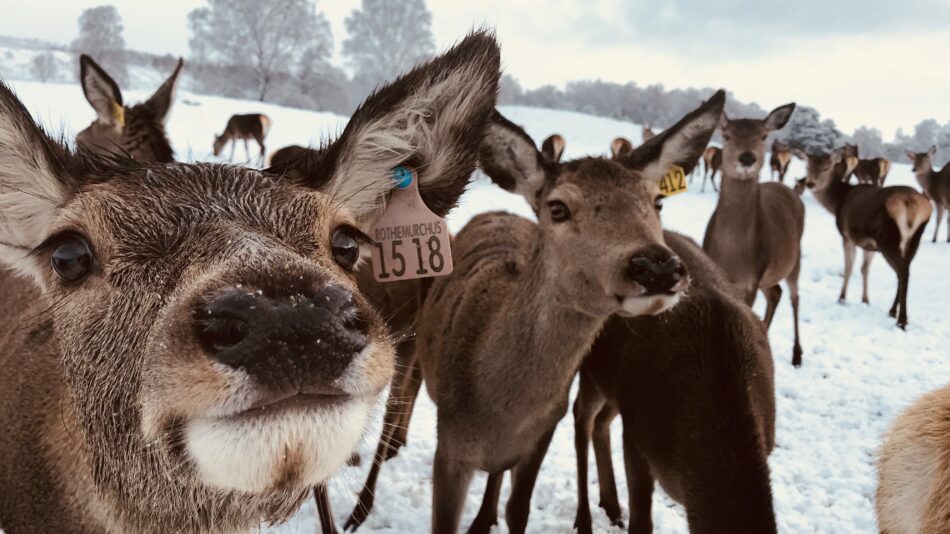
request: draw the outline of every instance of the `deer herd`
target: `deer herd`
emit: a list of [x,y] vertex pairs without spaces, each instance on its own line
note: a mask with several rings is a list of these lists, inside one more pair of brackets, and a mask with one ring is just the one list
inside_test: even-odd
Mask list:
[[[308,498],[316,498],[323,533],[336,533],[326,481],[353,457],[375,410],[385,405],[384,425],[368,480],[344,528],[357,530],[372,511],[381,467],[405,444],[412,407],[423,386],[437,407],[437,443],[432,465],[432,532],[456,533],[475,471],[488,473],[482,504],[468,531],[487,534],[497,522],[502,480],[510,470],[512,485],[503,513],[510,533],[527,530],[533,490],[556,426],[568,411],[572,382],[580,383],[573,405],[578,499],[574,528],[592,533],[588,477],[589,444],[593,443],[601,506],[614,526],[624,524],[611,453],[610,424],[619,414],[630,533],[651,532],[654,482],[685,509],[690,532],[776,532],[768,456],[776,445],[773,359],[767,333],[786,283],[794,315],[793,366],[803,365],[798,319],[804,203],[783,181],[793,154],[808,161],[803,185],[833,214],[845,249],[844,301],[857,246],[862,248],[863,302],[868,302],[868,267],[880,251],[900,282],[890,313],[905,328],[910,266],[935,205],[937,225],[950,207],[950,167],[933,170],[934,150],[908,154],[921,189],[882,185],[890,167],[886,159],[861,160],[854,145],[826,154],[808,154],[770,138],[787,123],[796,105],[779,106],[764,119],[727,118],[722,89],[664,131],[643,130],[643,145],[616,138],[609,156],[563,160],[565,139],[553,134],[540,144],[495,109],[501,54],[493,34],[481,31],[376,91],[355,111],[339,137],[316,150],[292,145],[275,152],[265,170],[222,164],[176,163],[165,129],[183,62],[146,102],[129,106],[112,78],[87,55],[80,58],[80,82],[97,119],[77,136],[74,150],[42,131],[7,85],[0,84],[0,263],[0,293],[8,311],[0,321],[0,473],[0,527],[5,532],[243,532],[290,518]],[[423,203],[439,217],[454,207],[477,167],[501,188],[524,197],[537,221],[499,211],[475,216],[451,241],[454,270],[446,276],[378,282],[365,264],[374,243],[368,233],[398,187],[391,170],[410,167]],[[950,531],[950,389],[926,396],[897,420],[880,452],[877,504],[882,533]],[[661,180],[674,168],[690,174],[700,160],[719,197],[702,244],[663,228]],[[213,144],[217,156],[228,142],[256,140],[264,166],[269,117],[235,114]],[[760,290],[768,302],[763,320],[749,308]],[[768,151],[774,181],[758,181]],[[708,145],[716,129],[722,133],[722,147]]]

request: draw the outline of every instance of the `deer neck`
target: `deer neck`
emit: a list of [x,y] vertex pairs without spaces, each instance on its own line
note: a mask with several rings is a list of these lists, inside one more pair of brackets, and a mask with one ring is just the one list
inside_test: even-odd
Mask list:
[[753,240],[757,230],[758,213],[760,204],[759,185],[757,179],[735,179],[725,175],[722,181],[720,194],[717,206],[718,217],[717,224],[733,243]]
[[932,165],[932,164],[924,169],[919,170],[914,174],[919,184],[928,194],[930,189],[933,178],[936,173]]
[[828,211],[837,216],[841,206],[844,203],[854,186],[842,179],[833,179],[828,185],[822,188],[813,190],[813,193],[816,198]]

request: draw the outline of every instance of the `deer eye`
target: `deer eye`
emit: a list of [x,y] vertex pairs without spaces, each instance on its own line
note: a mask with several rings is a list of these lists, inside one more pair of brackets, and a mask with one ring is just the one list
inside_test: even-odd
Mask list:
[[355,267],[360,255],[360,250],[355,228],[347,226],[341,226],[334,230],[331,240],[331,249],[333,258],[336,263],[345,270],[350,271]]
[[729,141],[731,140],[731,136],[727,134],[723,134],[723,136],[724,140],[728,142]]
[[767,139],[768,135],[766,134],[761,137],[762,141],[765,141]]
[[87,241],[82,236],[75,234],[69,234],[59,239],[51,256],[51,266],[58,276],[66,282],[76,282],[82,279],[91,271],[93,262],[92,253]]
[[663,196],[657,196],[654,201],[654,207],[657,212],[658,212],[662,211],[663,205]]
[[548,205],[551,217],[553,222],[562,222],[568,220],[572,214],[569,209],[562,201],[551,201]]

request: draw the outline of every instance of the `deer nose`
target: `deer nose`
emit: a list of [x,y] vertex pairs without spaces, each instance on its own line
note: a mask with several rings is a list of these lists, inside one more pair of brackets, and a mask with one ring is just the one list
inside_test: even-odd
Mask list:
[[743,151],[738,158],[740,163],[744,166],[749,167],[755,164],[757,158],[752,152],[748,151]]
[[228,289],[215,296],[196,312],[194,323],[196,337],[206,353],[216,361],[229,367],[243,370],[263,384],[279,390],[302,389],[315,385],[326,386],[343,374],[354,358],[368,343],[368,325],[361,318],[351,293],[336,285],[327,285],[305,295],[301,294],[278,298],[266,295],[261,291],[249,291],[245,289]]
[[659,248],[655,248],[635,254],[629,261],[626,272],[627,277],[641,286],[645,290],[645,294],[656,294],[673,292],[675,287],[688,275],[684,264],[678,258],[667,251]]

